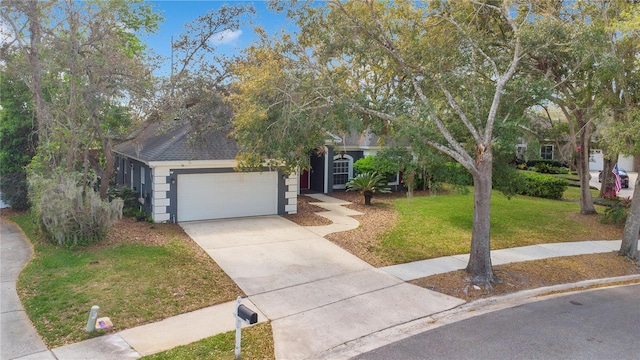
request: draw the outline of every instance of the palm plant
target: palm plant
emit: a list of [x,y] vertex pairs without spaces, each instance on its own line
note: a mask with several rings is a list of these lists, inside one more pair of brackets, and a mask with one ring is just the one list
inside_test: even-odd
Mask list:
[[346,191],[357,191],[364,195],[365,205],[371,205],[371,199],[375,194],[382,193],[389,193],[390,189],[387,185],[387,180],[383,175],[376,172],[366,172],[357,175],[346,183]]

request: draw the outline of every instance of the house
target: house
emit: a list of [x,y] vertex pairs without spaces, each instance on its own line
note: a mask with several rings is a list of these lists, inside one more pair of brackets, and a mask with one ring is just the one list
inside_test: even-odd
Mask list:
[[[551,107],[546,116],[534,115],[529,115],[530,124],[530,131],[522,138],[520,138],[520,143],[516,145],[518,158],[525,161],[538,159],[551,160],[567,161],[573,151],[568,133],[563,134],[562,130],[558,130],[556,125],[566,122],[562,113],[556,108]],[[598,134],[593,134],[589,159],[589,167],[590,171],[599,171],[603,170],[604,162],[603,150],[598,148]],[[637,171],[640,167],[640,158],[631,156],[620,155],[618,161],[618,166],[628,171]],[[552,117],[559,120],[551,120]]]
[[[310,158],[310,170],[301,171],[298,175],[298,193],[307,191],[327,194],[336,191],[344,190],[348,181],[355,176],[353,165],[356,161],[367,156],[373,156],[385,147],[379,143],[379,137],[367,129],[362,133],[353,132],[347,134],[337,135],[329,133],[324,145],[314,150]],[[401,173],[397,173],[395,181],[391,181],[387,184],[398,189],[401,179]]]
[[[547,141],[542,141],[539,146],[539,159],[566,161],[566,156],[563,154],[567,154],[569,147],[568,141],[562,143]],[[594,148],[590,149],[589,164],[589,171],[602,171],[604,166],[604,154],[601,149]],[[633,156],[628,156],[620,154],[618,160],[618,165],[619,167],[628,171],[636,171],[640,167],[639,163],[640,159]],[[517,145],[517,153],[520,159],[527,160],[525,155],[528,146],[525,142]]]
[[159,122],[149,123],[129,140],[117,145],[114,149],[117,171],[115,184],[129,186],[138,192],[141,205],[145,212],[151,215],[154,222],[179,222],[240,217],[297,213],[297,175],[289,176],[277,170],[265,168],[260,172],[240,172],[235,170],[237,163],[235,159],[238,149],[236,142],[221,132],[211,134],[210,139],[206,144],[190,145],[188,133],[192,130],[188,122],[178,124],[165,131]]

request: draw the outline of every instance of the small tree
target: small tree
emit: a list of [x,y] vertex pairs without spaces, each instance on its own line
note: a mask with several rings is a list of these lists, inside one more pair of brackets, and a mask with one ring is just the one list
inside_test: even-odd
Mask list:
[[364,197],[365,205],[371,205],[371,200],[374,194],[383,193],[389,193],[391,189],[387,187],[387,180],[383,175],[376,172],[366,172],[356,176],[356,177],[347,182],[346,187],[346,191],[359,191]]

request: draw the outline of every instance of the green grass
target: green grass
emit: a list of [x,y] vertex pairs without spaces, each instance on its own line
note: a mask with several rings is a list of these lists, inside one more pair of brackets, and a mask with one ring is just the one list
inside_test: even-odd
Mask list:
[[[395,264],[452,255],[469,253],[472,227],[473,194],[453,194],[446,195],[417,197],[410,199],[399,199],[394,202],[399,215],[397,225],[391,230],[382,235],[380,246],[376,250],[380,256]],[[573,201],[559,201],[521,196],[513,196],[510,200],[498,192],[493,193],[491,207],[491,246],[492,250],[544,243],[603,239],[602,227],[598,225],[597,231],[581,222],[574,219],[579,210],[579,204]],[[568,197],[575,198],[574,190],[569,190]],[[620,227],[611,226],[615,231],[620,232]],[[605,234],[613,238],[617,236],[610,234]]]
[[34,257],[20,274],[17,286],[20,297],[28,315],[49,347],[55,347],[105,334],[102,330],[88,335],[84,330],[91,305],[100,305],[100,316],[108,316],[114,324],[112,331],[118,331],[204,307],[233,300],[243,293],[206,254],[202,256],[195,247],[190,246],[181,230],[175,224],[156,224],[153,231],[161,232],[167,239],[165,245],[149,245],[125,242],[113,245],[80,247],[73,249],[55,246],[38,239],[35,229],[28,216],[19,216],[11,218],[23,229],[34,245]]
[[[581,190],[579,187],[575,187],[569,186],[563,195],[563,199],[566,200],[577,202],[579,202],[581,194]],[[595,199],[599,194],[599,190],[595,189],[591,189],[591,193],[593,198]]]
[[[213,360],[234,359],[235,343],[235,331],[224,333],[153,355],[143,357],[144,360]],[[247,327],[242,329],[241,359],[275,359],[272,337],[272,332],[270,323],[262,323]]]

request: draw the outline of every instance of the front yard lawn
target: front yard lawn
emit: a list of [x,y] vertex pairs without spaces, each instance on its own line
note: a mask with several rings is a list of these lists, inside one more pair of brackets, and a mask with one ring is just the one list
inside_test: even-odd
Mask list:
[[[452,255],[469,253],[470,249],[473,209],[473,194],[459,194],[454,192],[432,196],[415,196],[410,200],[398,193],[374,197],[372,206],[364,206],[358,194],[346,192],[331,195],[354,202],[353,208],[367,214],[355,217],[361,223],[361,227],[349,232],[328,235],[327,237],[373,265],[378,267]],[[491,249],[499,249],[545,243],[593,240],[621,239],[623,229],[622,225],[607,225],[599,223],[605,208],[598,206],[599,215],[579,215],[579,205],[576,201],[542,199],[524,196],[515,196],[509,199],[495,190],[492,197],[491,218]],[[378,224],[389,222],[388,218],[395,218],[383,227]],[[569,188],[570,197],[575,189]]]
[[34,257],[21,273],[18,282],[18,292],[27,313],[48,347],[56,347],[105,334],[103,330],[89,334],[84,330],[91,305],[100,305],[100,316],[109,316],[115,327],[109,331],[115,332],[209,306],[230,301],[244,294],[205,252],[200,248],[175,224],[151,224],[128,219],[121,220],[103,241],[91,246],[73,249],[54,246],[38,238],[28,216],[24,215],[11,218],[23,228],[34,245]]
[[[399,214],[397,225],[382,236],[381,249],[394,264],[444,256],[469,253],[472,225],[473,195],[450,194],[445,196],[425,197],[417,197],[411,200],[401,199],[395,201],[395,207]],[[619,226],[606,226],[609,231],[600,231],[600,227],[585,226],[584,220],[593,220],[596,216],[589,219],[579,216],[578,204],[565,201],[558,201],[522,196],[517,196],[509,199],[497,192],[493,192],[491,208],[491,250],[545,243],[591,240],[616,239],[621,238],[622,230]]]

